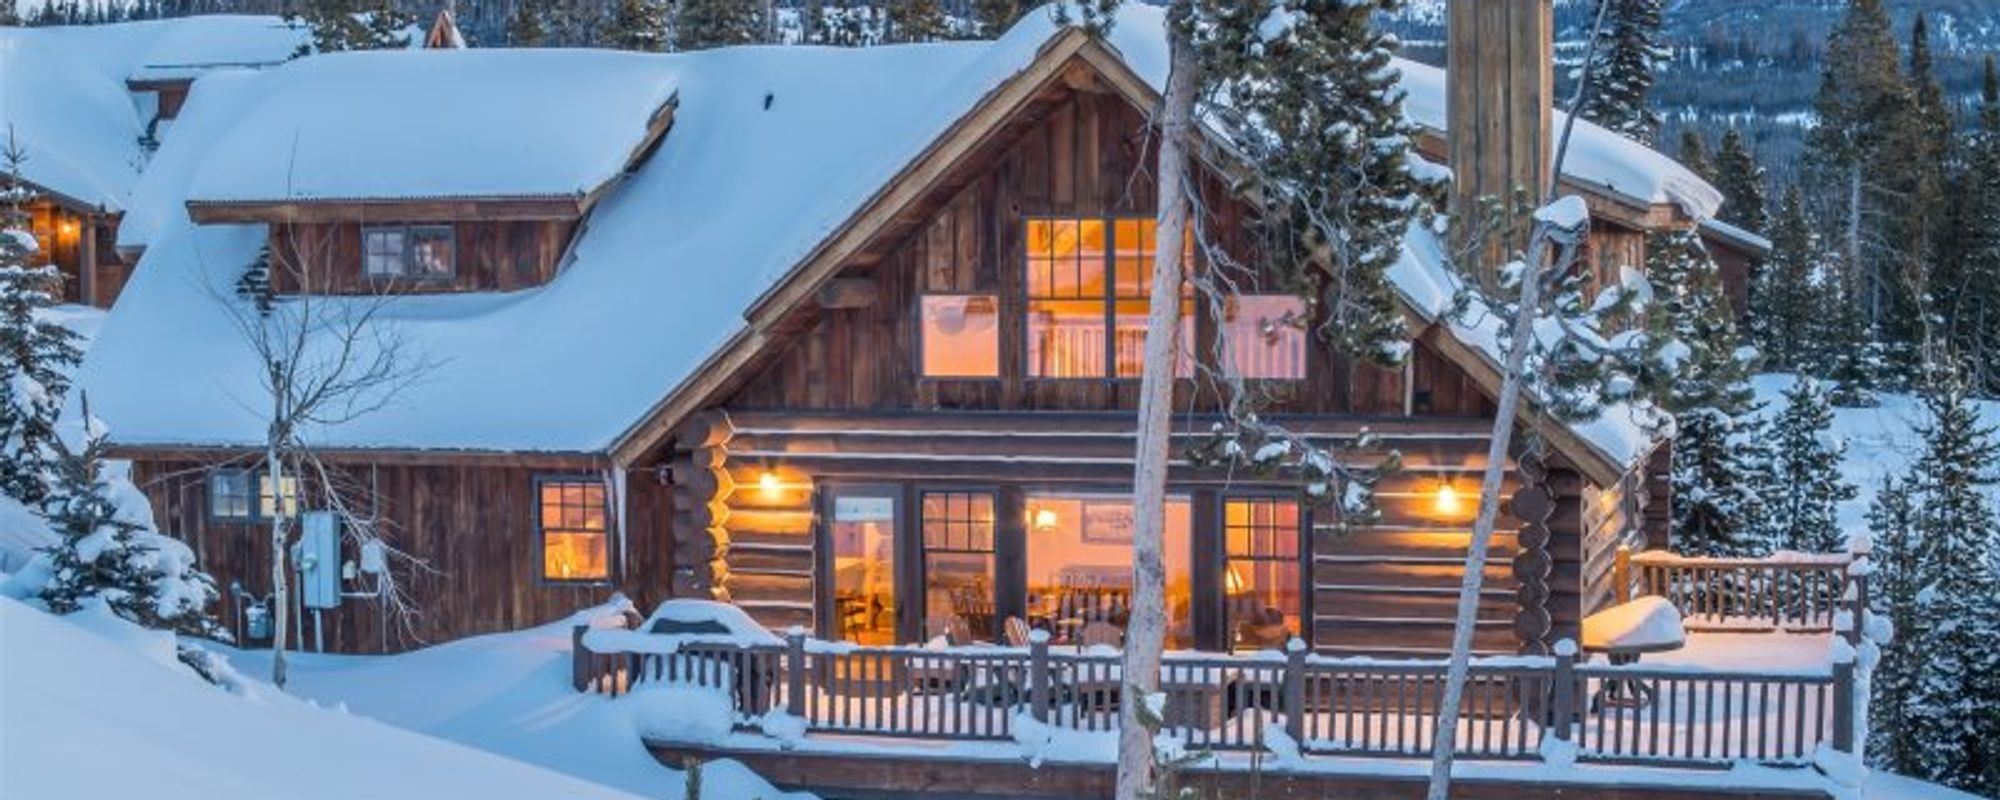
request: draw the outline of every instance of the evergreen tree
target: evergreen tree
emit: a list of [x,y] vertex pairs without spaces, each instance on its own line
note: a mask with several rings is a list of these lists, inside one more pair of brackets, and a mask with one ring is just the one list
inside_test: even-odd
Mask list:
[[1840,469],[1847,443],[1831,439],[1833,414],[1826,392],[1814,379],[1802,377],[1784,392],[1785,406],[1772,418],[1766,443],[1770,454],[1770,471],[1764,503],[1767,538],[1775,549],[1826,554],[1840,550],[1843,541],[1838,518],[1838,504],[1857,497],[1857,489],[1841,480]]
[[1754,395],[1747,382],[1751,357],[1738,343],[1717,268],[1694,230],[1654,236],[1648,244],[1646,274],[1657,292],[1648,323],[1660,341],[1673,343],[1664,370],[1647,376],[1667,409],[1674,413],[1677,429],[1673,454],[1674,524],[1695,552],[1712,555],[1744,555],[1757,550],[1753,539],[1763,512],[1756,481],[1765,458],[1755,436]]
[[1813,105],[1819,121],[1808,133],[1805,166],[1807,185],[1817,188],[1818,220],[1828,227],[1827,238],[1840,252],[1843,267],[1853,273],[1846,281],[1862,314],[1863,327],[1877,344],[1873,349],[1895,357],[1898,369],[1907,366],[1912,344],[1920,337],[1921,318],[1914,277],[1907,273],[1908,259],[1889,229],[1898,202],[1907,197],[1908,156],[1901,152],[1915,100],[1900,66],[1900,54],[1881,0],[1851,0],[1848,10],[1829,38],[1821,84]]
[[[1598,5],[1607,4],[1589,69],[1593,89],[1584,97],[1581,113],[1584,118],[1643,143],[1651,144],[1661,122],[1659,115],[1651,109],[1648,97],[1654,81],[1654,71],[1667,55],[1658,43],[1663,16],[1661,0],[1597,0]],[[1580,69],[1572,78],[1582,74]]]
[[1722,221],[1757,234],[1764,234],[1767,223],[1767,209],[1765,195],[1765,170],[1756,161],[1740,132],[1732,125],[1722,136],[1715,163],[1715,180],[1725,199],[1719,215]]
[[1315,305],[1321,321],[1313,328],[1338,351],[1380,363],[1398,363],[1408,345],[1400,308],[1385,275],[1401,254],[1403,236],[1430,187],[1413,174],[1415,129],[1405,120],[1391,58],[1393,39],[1373,27],[1373,14],[1401,6],[1393,0],[1341,3],[1201,0],[1196,14],[1209,23],[1196,36],[1208,79],[1203,96],[1228,96],[1228,103],[1213,110],[1252,169],[1260,250],[1283,288],[1298,292]]
[[1816,330],[1828,301],[1820,267],[1821,258],[1816,237],[1797,186],[1788,187],[1770,234],[1772,249],[1755,276],[1750,287],[1750,325],[1765,368],[1819,373],[1826,355],[1817,345]]
[[1677,160],[1691,171],[1705,179],[1714,180],[1714,170],[1709,161],[1706,142],[1701,133],[1691,128],[1682,131],[1678,149]]
[[1922,396],[1929,418],[1922,429],[1925,450],[1914,471],[1923,493],[1919,507],[1920,574],[1927,583],[1917,596],[1917,613],[1926,621],[1918,645],[1926,660],[1908,704],[1912,736],[1922,744],[1915,776],[1985,795],[2000,792],[1995,766],[2000,760],[2000,690],[2000,602],[2000,563],[1996,563],[2000,526],[1989,496],[2000,466],[2000,446],[1968,400],[1966,386],[1954,369],[1934,369]]
[[887,9],[888,24],[884,39],[891,43],[913,43],[938,41],[950,38],[950,22],[939,0],[890,0]]
[[550,0],[522,0],[516,6],[513,14],[507,21],[507,35],[510,46],[525,48],[545,46],[549,38],[550,17],[552,10]]
[[19,173],[28,156],[14,143],[10,127],[6,147],[0,154],[6,173],[0,177],[0,492],[32,508],[38,506],[51,492],[57,445],[56,423],[69,382],[68,376],[82,359],[73,332],[40,317],[43,310],[55,305],[61,275],[52,264],[35,265],[37,241],[30,232],[25,206],[32,194]]
[[285,19],[294,24],[303,24],[312,32],[312,41],[301,44],[294,56],[354,50],[400,49],[409,47],[414,17],[397,9],[390,0],[381,0],[364,11],[361,0],[302,0],[297,10],[286,14]]
[[1894,632],[1893,639],[1883,650],[1871,680],[1869,760],[1874,766],[1903,774],[1916,774],[1921,747],[1908,718],[1911,699],[1925,660],[1919,648],[1925,637],[1924,618],[1917,612],[1918,597],[1924,585],[1917,534],[1918,513],[1910,482],[1887,478],[1871,503],[1867,519],[1874,546],[1872,559],[1876,567],[1872,580],[1871,611],[1881,619],[1888,620]]
[[616,49],[645,52],[661,52],[667,50],[668,21],[666,8],[660,0],[618,0],[615,13],[609,24],[601,33],[603,44]]
[[1867,320],[1863,291],[1858,288],[1863,278],[1852,269],[1837,265],[1825,278],[1819,324],[1815,326],[1814,346],[1819,351],[1811,372],[1833,382],[1832,399],[1836,406],[1852,408],[1875,406],[1878,402],[1874,393],[1881,385],[1883,374],[1888,371],[1882,336]]
[[995,39],[1002,35],[1024,16],[1036,4],[1023,0],[971,0],[971,14],[979,38]]
[[1942,302],[1947,340],[1961,355],[1974,390],[1989,396],[2000,395],[2000,73],[1991,54],[1986,58],[1977,128],[1966,141],[1963,172],[1956,181],[1952,219],[1951,248],[1939,264],[1934,288]]
[[674,20],[676,50],[689,51],[755,43],[763,40],[766,28],[765,5],[757,0],[680,0]]
[[[58,486],[45,505],[45,516],[61,541],[47,550],[49,579],[39,595],[53,612],[75,612],[90,598],[102,599],[116,615],[146,627],[212,638],[228,638],[209,610],[218,596],[212,579],[196,567],[193,553],[186,545],[150,530],[150,513],[143,495],[120,475],[116,486],[104,476],[103,438],[94,426],[81,453],[59,445]],[[113,496],[120,494],[138,509],[128,513]]]

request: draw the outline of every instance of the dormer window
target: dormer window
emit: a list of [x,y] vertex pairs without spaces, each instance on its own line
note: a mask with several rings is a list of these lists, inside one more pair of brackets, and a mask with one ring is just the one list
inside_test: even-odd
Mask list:
[[455,273],[455,239],[452,225],[372,225],[363,227],[364,276],[371,281],[450,281]]

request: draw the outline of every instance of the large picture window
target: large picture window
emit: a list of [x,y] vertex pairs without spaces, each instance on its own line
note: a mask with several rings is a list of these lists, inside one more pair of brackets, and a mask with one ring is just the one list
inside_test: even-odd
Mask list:
[[[1128,494],[1038,493],[1026,498],[1027,606],[1030,624],[1050,631],[1056,644],[1121,645],[1131,611],[1134,503]],[[1191,564],[1192,514],[1187,497],[1168,497],[1163,540],[1168,621],[1166,647],[1185,650],[1195,645],[1192,618],[1193,593]]]
[[998,641],[1000,629],[995,607],[995,499],[990,492],[925,492],[922,497],[921,525],[925,602],[925,628],[928,635],[951,634],[982,641]]
[[[1027,221],[1027,375],[1037,378],[1137,378],[1143,369],[1143,341],[1150,305],[1150,280],[1155,222],[1150,219],[1040,219]],[[1183,284],[1180,358],[1175,365],[1176,376],[1192,375],[1193,302],[1187,284]]]
[[543,553],[543,578],[554,581],[600,581],[608,579],[610,574],[607,495],[602,481],[588,478],[543,478],[537,484],[538,517]]
[[1281,649],[1291,637],[1299,634],[1302,611],[1301,597],[1300,514],[1296,501],[1276,498],[1237,498],[1224,501],[1225,573],[1223,577],[1229,642],[1232,649]]
[[431,281],[451,280],[455,272],[455,240],[452,225],[395,225],[391,226],[364,226],[363,232],[364,276],[371,280],[388,281],[398,280]]
[[1300,380],[1306,378],[1307,336],[1304,300],[1294,295],[1236,295],[1227,297],[1220,326],[1227,343],[1227,351],[1239,376],[1250,379],[1283,380]]

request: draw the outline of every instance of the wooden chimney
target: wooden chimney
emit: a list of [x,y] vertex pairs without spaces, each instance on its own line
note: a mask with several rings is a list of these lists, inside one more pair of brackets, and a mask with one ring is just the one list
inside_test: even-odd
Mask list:
[[[1462,235],[1469,235],[1476,227],[1465,223],[1479,218],[1482,197],[1510,204],[1517,191],[1524,191],[1530,203],[1537,202],[1548,181],[1553,137],[1553,0],[1449,0],[1448,33],[1448,93],[1449,163],[1455,174],[1451,212]],[[1497,264],[1525,245],[1526,220],[1515,219],[1509,235],[1487,234],[1478,271],[1490,289]]]

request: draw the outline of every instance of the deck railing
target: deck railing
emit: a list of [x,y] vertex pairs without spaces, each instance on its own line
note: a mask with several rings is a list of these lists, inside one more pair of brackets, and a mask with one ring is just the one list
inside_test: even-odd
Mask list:
[[1848,575],[1852,557],[1845,554],[1790,554],[1756,559],[1689,557],[1656,550],[1633,554],[1620,549],[1612,582],[1620,591],[1633,584],[1631,571],[1636,569],[1640,593],[1665,597],[1678,609],[1690,630],[1769,630],[1811,632],[1832,631],[1843,614],[1866,602],[1866,579]]
[[[858,647],[789,635],[783,645],[689,645],[676,652],[602,653],[590,650],[582,626],[575,631],[574,683],[579,690],[617,695],[653,681],[700,685],[728,692],[747,730],[774,709],[803,721],[807,733],[961,741],[1009,740],[1027,723],[1080,731],[1116,731],[1122,682],[1118,655],[1070,652],[1038,640],[1023,648]],[[1580,760],[1710,768],[1735,760],[1794,765],[1810,763],[1821,743],[1852,752],[1854,672],[1850,662],[1822,671],[1784,672],[1728,671],[1675,666],[1578,664],[1574,656],[1475,658],[1462,704],[1457,756],[1465,759],[1532,760],[1541,758],[1546,736],[1574,742]],[[1309,755],[1428,756],[1433,742],[1446,667],[1442,660],[1382,660],[1321,657],[1299,647],[1284,653],[1167,655],[1162,672],[1164,725],[1195,749],[1222,752],[1263,750],[1279,730]]]

